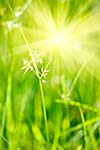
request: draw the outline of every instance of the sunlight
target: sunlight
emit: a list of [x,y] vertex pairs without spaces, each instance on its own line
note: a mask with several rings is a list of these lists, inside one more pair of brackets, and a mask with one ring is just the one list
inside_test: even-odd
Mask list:
[[54,34],[51,40],[51,44],[55,47],[57,47],[61,49],[64,48],[65,49],[67,45],[67,41],[68,41],[63,31],[59,31],[55,33]]

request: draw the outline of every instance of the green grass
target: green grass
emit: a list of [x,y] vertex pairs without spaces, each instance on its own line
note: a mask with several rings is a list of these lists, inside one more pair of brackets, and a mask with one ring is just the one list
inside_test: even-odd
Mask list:
[[12,0],[1,0],[0,3],[0,150],[95,150],[100,150],[100,73],[100,31],[100,7],[99,0],[53,0],[26,0]]

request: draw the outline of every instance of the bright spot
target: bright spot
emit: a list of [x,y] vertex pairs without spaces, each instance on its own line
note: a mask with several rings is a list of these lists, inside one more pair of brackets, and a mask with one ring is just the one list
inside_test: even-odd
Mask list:
[[54,34],[51,40],[52,47],[53,45],[54,47],[62,49],[63,47],[65,49],[67,45],[67,40],[65,35],[63,31],[59,31],[55,33]]

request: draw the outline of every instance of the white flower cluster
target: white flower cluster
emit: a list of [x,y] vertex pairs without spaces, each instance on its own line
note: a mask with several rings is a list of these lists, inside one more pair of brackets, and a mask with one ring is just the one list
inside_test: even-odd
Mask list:
[[34,60],[37,67],[40,81],[41,80],[44,84],[45,82],[45,78],[48,74],[49,70],[47,69],[47,65],[44,69],[43,64],[40,70],[38,67],[38,65],[43,63],[42,59],[40,54],[37,53],[37,51],[32,51],[31,54],[31,59],[30,60],[28,59],[23,59],[23,65],[25,65],[21,68],[24,70],[24,74],[25,74],[29,71],[34,71],[35,75],[36,73],[36,71],[34,67]]

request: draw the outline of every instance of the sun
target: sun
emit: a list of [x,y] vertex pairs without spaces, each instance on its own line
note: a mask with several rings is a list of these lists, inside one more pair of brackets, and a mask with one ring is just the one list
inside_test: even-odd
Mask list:
[[51,40],[51,45],[62,50],[63,48],[64,50],[67,46],[67,39],[66,35],[65,35],[63,30],[58,31],[54,32],[54,33]]

